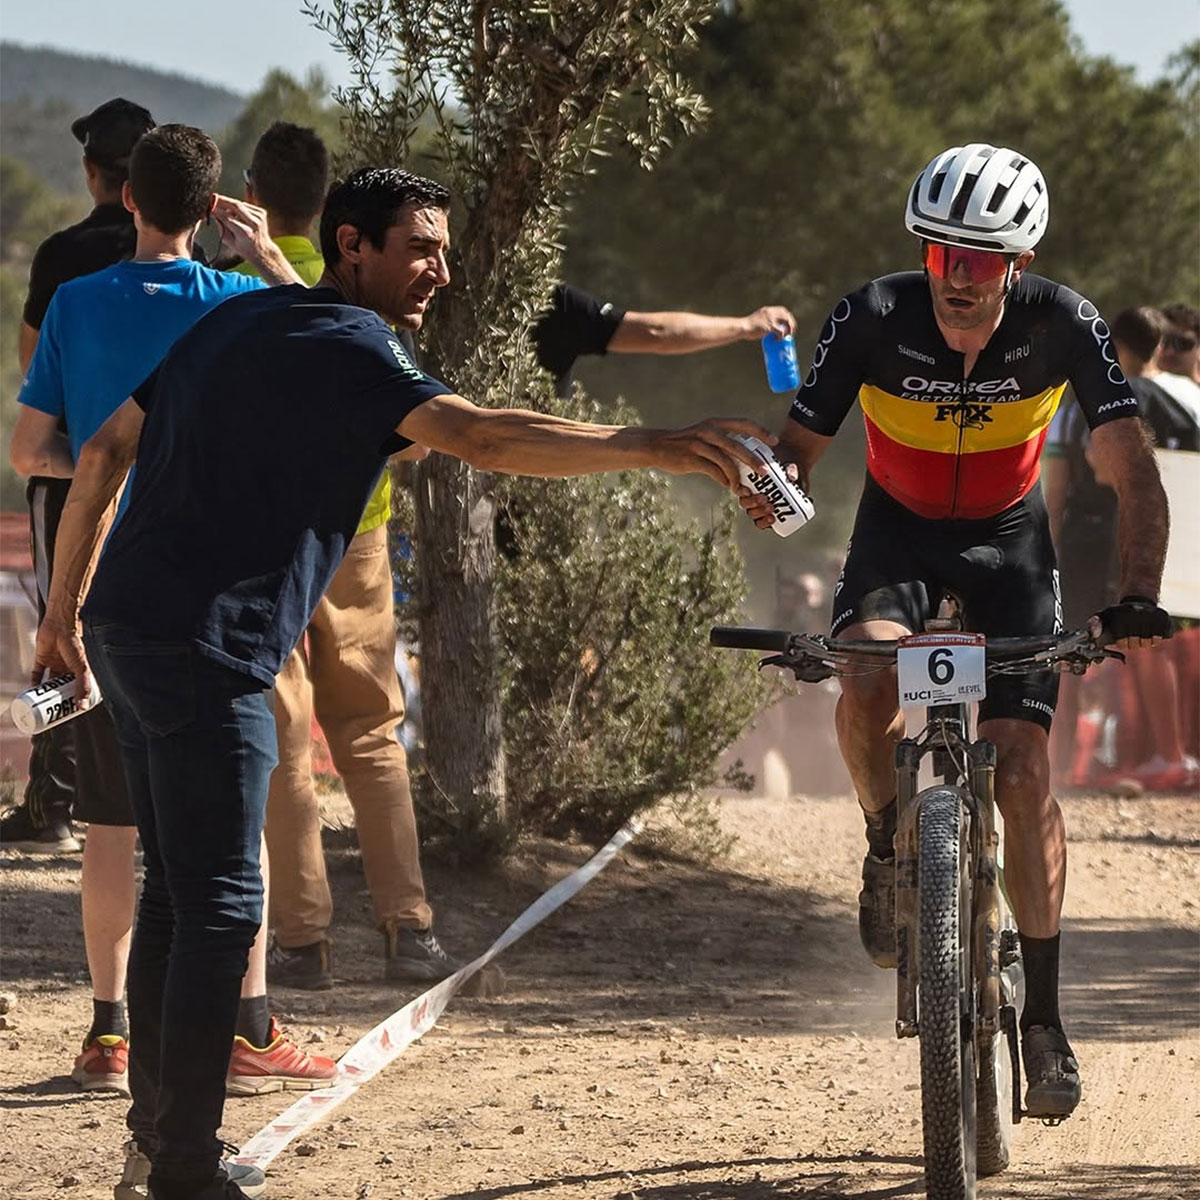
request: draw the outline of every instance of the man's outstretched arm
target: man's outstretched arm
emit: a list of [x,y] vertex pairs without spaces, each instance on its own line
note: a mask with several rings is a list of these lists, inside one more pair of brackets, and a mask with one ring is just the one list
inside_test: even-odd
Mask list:
[[550,477],[562,477],[652,466],[673,473],[703,473],[740,494],[738,462],[753,468],[755,460],[733,435],[753,436],[772,444],[775,438],[753,421],[736,418],[709,419],[676,431],[590,424],[526,410],[482,409],[455,395],[442,395],[417,406],[397,428],[397,432],[415,442],[453,456],[480,470]]
[[609,352],[669,354],[684,354],[725,345],[742,340],[757,340],[769,333],[792,334],[795,328],[795,319],[787,308],[780,306],[765,306],[743,317],[712,316],[682,312],[626,312],[607,346]]

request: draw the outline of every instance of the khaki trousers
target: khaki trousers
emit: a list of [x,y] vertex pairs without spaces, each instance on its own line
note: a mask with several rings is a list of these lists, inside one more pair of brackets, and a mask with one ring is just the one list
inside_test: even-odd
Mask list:
[[318,720],[353,809],[364,869],[378,925],[429,928],[433,913],[426,902],[405,752],[394,733],[404,714],[403,699],[394,664],[396,642],[386,525],[356,536],[302,638],[277,677],[274,697],[280,761],[271,778],[267,807],[266,836],[271,866],[270,915],[279,944],[288,948],[311,944],[326,936],[333,910],[320,836],[319,808],[312,777],[310,738],[312,715]]

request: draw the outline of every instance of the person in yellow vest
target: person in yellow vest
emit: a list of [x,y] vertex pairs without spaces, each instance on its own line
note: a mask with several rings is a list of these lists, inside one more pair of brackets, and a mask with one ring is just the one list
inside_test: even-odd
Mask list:
[[[274,938],[267,955],[267,978],[272,985],[317,989],[332,987],[330,925],[333,907],[321,845],[318,801],[313,782],[309,730],[315,712],[354,811],[364,870],[384,944],[384,977],[401,982],[437,982],[459,968],[432,933],[433,912],[426,898],[405,752],[394,733],[404,717],[404,700],[395,668],[396,636],[387,530],[391,507],[391,480],[386,470],[367,505],[346,556],[302,638],[276,679],[275,705],[280,762],[272,775],[267,805],[266,840],[271,869],[269,912]],[[314,131],[279,121],[261,136],[245,176],[247,200],[266,209],[271,237],[310,287],[321,276],[324,262],[308,236],[321,209],[328,183],[328,154]]]

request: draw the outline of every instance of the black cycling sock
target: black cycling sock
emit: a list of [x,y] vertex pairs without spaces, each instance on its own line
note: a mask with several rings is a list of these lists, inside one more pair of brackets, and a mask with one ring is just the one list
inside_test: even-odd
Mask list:
[[242,997],[239,1002],[238,1018],[235,1033],[247,1041],[251,1046],[261,1049],[267,1047],[270,1031],[270,1013],[266,993],[253,997]]
[[112,1035],[128,1039],[128,1027],[124,1002],[120,1000],[116,1001],[106,1001],[93,999],[93,1021],[86,1040],[90,1042],[99,1036]]
[[1023,1033],[1032,1025],[1046,1026],[1062,1030],[1058,1004],[1058,991],[1060,935],[1049,938],[1035,938],[1019,934],[1025,974],[1026,998],[1019,1025]]
[[869,845],[870,852],[874,857],[883,861],[888,861],[894,858],[894,840],[897,827],[897,803],[894,799],[888,806],[874,814],[864,812],[866,823],[866,834]]

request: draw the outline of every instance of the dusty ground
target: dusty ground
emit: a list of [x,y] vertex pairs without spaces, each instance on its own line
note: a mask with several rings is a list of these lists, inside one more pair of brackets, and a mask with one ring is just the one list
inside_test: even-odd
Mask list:
[[[512,1200],[579,1197],[633,1200],[873,1200],[922,1196],[915,1044],[892,1038],[892,976],[869,966],[858,948],[852,901],[862,834],[846,800],[734,800],[725,802],[722,819],[739,840],[730,858],[712,868],[626,857],[506,956],[510,990],[498,1001],[455,1000],[441,1024],[313,1133],[274,1161],[269,1195],[283,1200],[317,1197]],[[1083,1107],[1060,1129],[1024,1124],[1018,1132],[1014,1168],[983,1186],[984,1197],[1113,1200],[1200,1196],[1200,1044],[1197,970],[1199,800],[1067,800],[1072,860],[1067,906],[1064,1010],[1084,1074]],[[23,1198],[107,1198],[119,1168],[124,1101],[75,1092],[66,1074],[89,1013],[77,912],[78,860],[44,862],[4,855],[4,987],[18,997],[0,1041],[4,1133],[0,1141],[0,1195]],[[336,886],[339,989],[327,994],[279,993],[274,1003],[298,1039],[335,1056],[407,997],[376,982],[380,966],[359,872],[344,835],[334,835],[331,859]],[[444,941],[459,954],[478,953],[529,900],[587,856],[584,848],[547,843],[531,847],[500,875],[476,879],[429,872]],[[245,1140],[291,1099],[277,1095],[228,1102],[225,1137]]]

